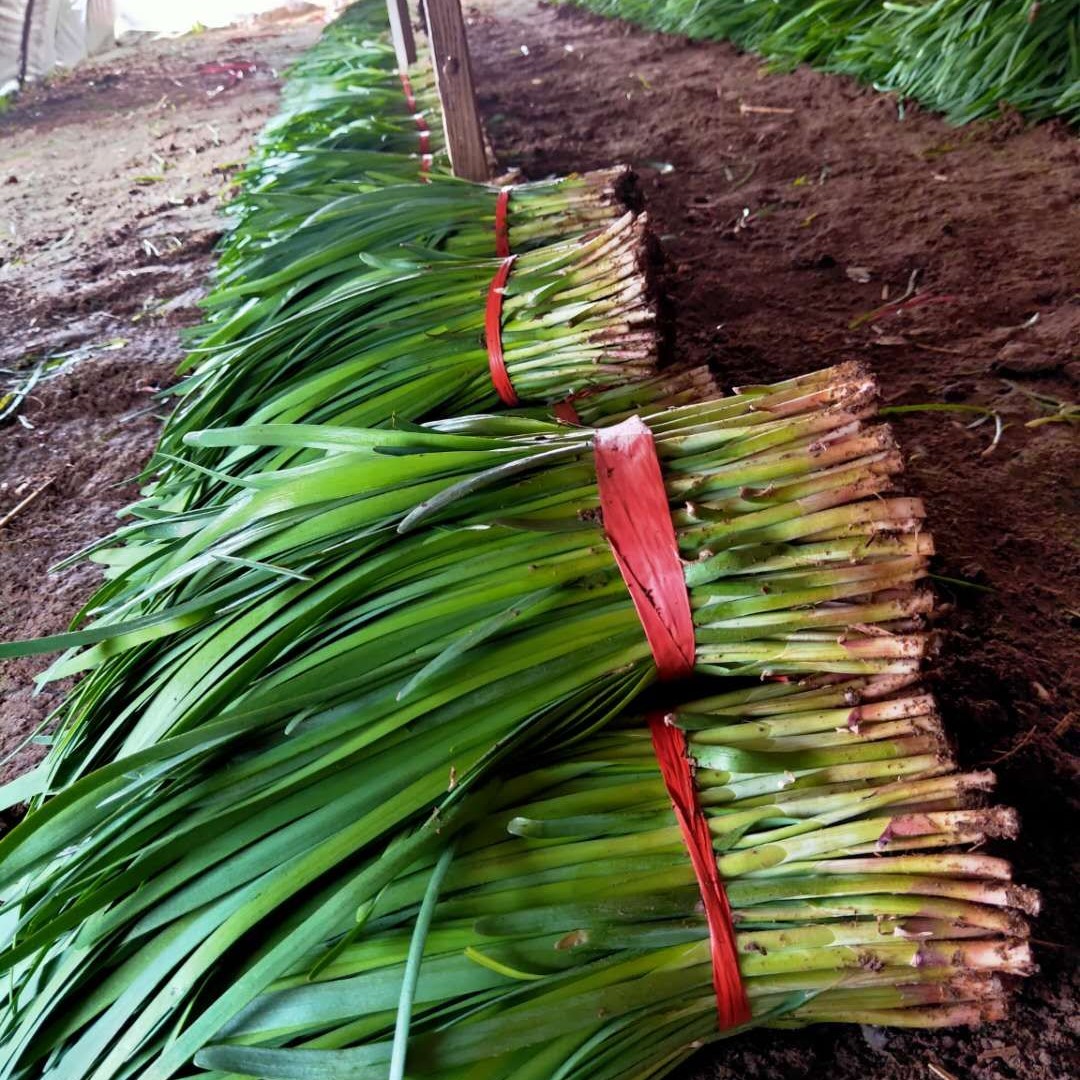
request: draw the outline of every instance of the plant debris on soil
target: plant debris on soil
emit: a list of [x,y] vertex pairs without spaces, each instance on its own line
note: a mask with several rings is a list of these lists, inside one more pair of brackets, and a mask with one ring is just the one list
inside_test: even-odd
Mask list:
[[[1080,626],[1080,561],[1075,542],[1080,325],[1080,142],[1060,125],[1025,126],[1013,115],[963,129],[849,81],[804,70],[767,76],[759,60],[724,44],[692,43],[526,0],[471,8],[469,30],[480,104],[501,164],[533,178],[625,162],[637,169],[665,258],[661,269],[679,362],[711,364],[724,386],[775,380],[855,357],[875,366],[889,405],[953,405],[956,412],[916,409],[893,417],[910,460],[908,486],[925,496],[939,552],[934,570],[951,609],[944,621],[937,690],[964,764],[998,771],[1001,799],[1022,811],[1024,836],[1007,849],[1019,879],[1044,891],[1045,909],[1035,928],[1042,974],[1024,983],[1009,1021],[979,1030],[910,1033],[853,1028],[751,1033],[706,1049],[680,1073],[682,1080],[753,1078],[1060,1080],[1080,1074],[1080,990],[1072,909],[1080,886],[1070,844],[1075,825],[1080,697],[1071,678]],[[167,385],[180,354],[177,329],[192,322],[220,223],[214,211],[276,99],[274,73],[314,38],[316,26],[215,32],[120,52],[27,95],[0,120],[0,369],[31,372],[43,357],[76,353],[60,374],[36,385],[18,413],[0,428],[0,635],[9,638],[56,632],[77,612],[97,573],[84,565],[47,579],[46,568],[107,530],[156,434],[154,389]],[[31,698],[30,679],[42,662],[7,664],[0,685],[0,744],[9,755],[46,716],[57,690]],[[242,80],[198,73],[200,65],[256,63]],[[35,759],[30,746],[5,765],[7,776]]]

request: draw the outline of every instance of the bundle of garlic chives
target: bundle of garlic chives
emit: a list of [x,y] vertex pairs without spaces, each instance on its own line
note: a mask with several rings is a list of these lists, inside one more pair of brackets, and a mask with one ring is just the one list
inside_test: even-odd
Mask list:
[[[258,154],[247,172],[258,173],[260,153],[276,154],[313,149],[348,150],[378,150],[396,153],[440,156],[445,152],[441,124],[430,119],[422,128],[415,119],[425,111],[416,112],[404,95],[396,74],[386,73],[376,82],[376,71],[362,70],[329,85],[306,86],[288,102],[289,109],[268,124],[260,137]],[[420,135],[427,133],[421,146]]]
[[428,56],[422,54],[408,72],[398,72],[395,51],[384,35],[374,38],[339,40],[326,35],[290,73],[281,97],[279,113],[263,130],[258,145],[272,152],[317,146],[342,149],[365,149],[413,152],[416,146],[417,116],[426,119],[432,144],[429,153],[443,146],[437,89]]
[[[441,840],[443,827],[509,753],[560,742],[620,712],[657,674],[639,618],[599,525],[592,431],[511,417],[450,421],[446,431],[283,426],[206,432],[192,441],[219,446],[256,442],[322,452],[302,466],[250,480],[240,496],[214,513],[160,515],[129,530],[130,547],[103,553],[115,572],[94,602],[100,615],[85,631],[0,649],[0,656],[75,647],[50,670],[53,678],[90,669],[73,693],[44,771],[46,797],[0,844],[5,940],[0,955],[11,1004],[0,1029],[3,1069],[22,1070],[62,1031],[70,1077],[119,1077],[137,1059],[145,1080],[173,1075],[240,1009]],[[770,387],[646,415],[655,439],[695,614],[698,670],[754,676],[821,672],[909,676],[928,646],[917,615],[929,602],[919,587],[930,547],[918,501],[888,496],[899,462],[885,431],[864,424],[873,412],[873,381],[853,364]]]
[[396,250],[406,246],[445,251],[464,258],[489,258],[498,254],[500,234],[507,250],[519,253],[606,227],[625,212],[624,194],[632,183],[626,169],[609,170],[502,188],[453,180],[432,184],[394,184],[316,202],[285,220],[280,209],[250,213],[234,231],[233,241],[222,253],[214,288],[202,305],[211,312],[209,326],[226,321],[248,299],[284,296],[284,301],[268,305],[275,319],[328,280],[345,281],[363,267],[364,253],[410,254]]
[[[191,443],[216,449],[257,444],[314,455],[306,464],[247,479],[230,502],[195,513],[151,516],[118,532],[119,547],[98,551],[114,574],[89,606],[97,620],[85,631],[0,648],[0,656],[87,645],[50,668],[50,679],[97,668],[74,692],[75,711],[109,730],[122,717],[124,753],[149,744],[162,732],[208,720],[263,692],[262,677],[283,682],[309,668],[329,637],[337,642],[327,660],[349,642],[364,657],[369,634],[390,648],[392,624],[417,632],[436,611],[438,634],[417,655],[384,671],[393,698],[412,677],[397,674],[445,651],[441,635],[449,635],[455,662],[478,660],[456,636],[500,612],[515,612],[508,625],[524,630],[564,606],[617,619],[610,650],[642,652],[640,628],[600,529],[591,428],[570,429],[538,421],[478,417],[420,430],[364,430],[295,425],[212,430],[190,436]],[[697,666],[706,671],[765,672],[912,670],[930,643],[924,633],[875,634],[869,624],[906,620],[915,628],[930,599],[918,586],[932,548],[918,500],[887,496],[902,465],[887,427],[864,423],[873,413],[873,382],[858,365],[846,365],[765,389],[650,414],[697,626]],[[530,615],[516,609],[518,600],[554,588]],[[240,626],[262,626],[259,633],[228,648]],[[401,586],[410,600],[401,612],[387,600]],[[379,670],[375,649],[355,670]],[[79,769],[98,763],[89,753]],[[837,628],[856,627],[839,640]]]
[[[418,181],[420,177],[417,154],[372,150],[338,150],[307,148],[301,151],[263,152],[257,165],[236,174],[241,188],[236,197],[225,209],[229,216],[240,222],[253,213],[264,213],[266,221],[275,221],[278,214],[286,223],[301,213],[310,213],[332,199],[387,185]],[[434,167],[429,177],[434,182],[450,179],[449,175]]]
[[[476,797],[483,811],[362,910],[363,930],[341,924],[231,1020],[195,1062],[214,1072],[293,1080],[311,1076],[365,1080],[391,1075],[510,1080],[622,1080],[663,1075],[704,1042],[720,1038],[709,941],[698,887],[660,775],[647,728],[639,717],[552,754]],[[841,681],[818,679],[731,692],[677,709],[673,719],[685,732],[735,928],[735,960],[754,1024],[793,1026],[823,1022],[935,1027],[981,1023],[1004,1015],[1007,993],[1001,977],[1031,972],[1026,915],[1038,911],[1038,895],[1011,882],[1010,866],[999,857],[957,850],[1017,831],[1013,811],[971,804],[993,781],[988,773],[957,773],[931,697],[916,686],[876,677]]]
[[[388,21],[383,5],[362,5],[370,9],[329,25],[321,40],[290,69],[277,116],[262,132],[255,158],[237,178],[244,187],[259,187],[274,183],[283,158],[303,169],[306,158],[326,151],[349,156],[366,153],[385,159],[377,167],[382,174],[410,180],[445,169],[445,156],[439,104],[428,57],[422,54],[407,73],[398,73],[395,51],[389,42]],[[366,167],[339,175],[351,183],[370,170]],[[242,200],[236,210],[242,213],[246,205]]]
[[[411,70],[408,93],[392,67],[383,66],[352,73],[350,79],[361,89],[368,89],[373,100],[348,100],[339,104],[339,112],[352,122],[335,135],[306,133],[305,119],[309,102],[297,100],[280,122],[282,127],[263,133],[252,161],[235,176],[241,191],[226,210],[232,218],[240,222],[256,211],[289,211],[299,205],[294,201],[301,197],[309,210],[336,197],[392,183],[450,180],[449,162],[443,150],[438,100],[430,79],[422,65]],[[379,59],[385,65],[392,61],[392,55],[380,48]],[[390,108],[388,121],[371,108]],[[415,105],[411,104],[407,93],[415,94]],[[226,237],[226,247],[233,242],[231,236]]]
[[[204,498],[203,489],[220,492],[221,484],[198,469],[221,469],[241,477],[264,467],[269,455],[246,446],[226,454],[206,441],[193,451],[183,440],[193,430],[237,424],[326,423],[361,426],[415,421],[488,409],[500,404],[492,376],[491,294],[501,261],[457,259],[432,253],[407,259],[364,255],[366,269],[319,283],[290,303],[289,292],[254,299],[222,323],[213,325],[187,363],[196,370],[174,390],[180,399],[162,434],[159,457],[150,464],[164,477],[154,493],[159,500],[179,491],[186,507]],[[583,390],[633,381],[653,374],[656,361],[655,317],[645,265],[645,220],[627,213],[599,232],[521,253],[499,293],[496,332],[509,383],[524,402],[554,401]]]

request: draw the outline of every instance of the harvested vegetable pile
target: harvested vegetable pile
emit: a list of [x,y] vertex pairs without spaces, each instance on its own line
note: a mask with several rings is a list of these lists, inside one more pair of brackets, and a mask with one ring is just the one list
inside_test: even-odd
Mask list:
[[[267,130],[173,412],[128,523],[91,550],[109,574],[70,634],[0,647],[0,657],[63,651],[45,679],[79,674],[42,767],[7,788],[7,803],[33,796],[29,816],[0,843],[7,1009],[0,1023],[0,1076],[162,1080],[170,1076],[630,1078],[661,1075],[703,1040],[755,1023],[874,1022],[922,1026],[980,1022],[1004,1010],[1004,976],[1029,972],[1024,915],[1038,906],[999,859],[944,850],[1015,832],[1011,811],[974,805],[992,778],[956,772],[919,674],[933,647],[924,506],[898,489],[903,464],[868,371],[852,363],[720,397],[708,373],[661,365],[644,218],[629,207],[621,171],[497,189],[445,176],[420,101],[431,90],[423,67],[399,81],[375,0],[354,6],[295,71],[283,118]],[[709,699],[681,708],[674,676],[706,686]],[[642,694],[674,719],[642,724]]]
[[922,0],[905,4],[866,0],[819,0],[811,5],[790,0],[665,0],[572,0],[593,11],[638,22],[651,28],[700,38],[727,39],[784,67],[806,62],[827,71],[851,75],[880,89],[915,99],[960,124],[995,113],[1005,104],[1035,119],[1060,116],[1072,123],[1080,122],[1080,4],[1075,0],[995,0]]
[[[225,1031],[239,1045],[211,1047],[198,1060],[223,1071],[270,1076],[377,1076],[391,1059],[390,1025],[412,960],[423,947],[408,1068],[414,1075],[605,1078],[658,1075],[719,1034],[708,928],[700,914],[701,896],[658,769],[654,743],[672,730],[689,739],[697,786],[736,931],[734,944],[749,1017],[773,1027],[832,1022],[938,1027],[1000,1018],[1003,1003],[999,973],[1026,973],[1031,966],[1024,912],[1037,909],[1034,894],[1010,883],[1007,863],[986,855],[938,850],[1015,832],[1013,815],[999,808],[961,809],[966,794],[987,788],[988,774],[956,774],[929,696],[888,677],[752,688],[685,705],[649,730],[638,716],[484,792],[483,814],[433,859],[383,892],[367,913],[366,932],[329,954],[317,950],[238,1015]],[[270,1049],[286,1033],[306,1050]],[[367,1017],[356,1023],[358,999]]]

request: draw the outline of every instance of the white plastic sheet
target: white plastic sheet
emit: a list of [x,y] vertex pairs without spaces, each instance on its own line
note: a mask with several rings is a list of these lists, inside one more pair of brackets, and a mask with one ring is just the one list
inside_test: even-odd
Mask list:
[[[117,15],[117,33],[129,30],[154,31],[169,33],[184,33],[199,23],[210,28],[229,25],[247,17],[262,14],[268,11],[288,6],[288,0],[172,0],[168,4],[157,0],[120,0]],[[319,6],[326,6],[325,0],[311,0]]]
[[14,84],[18,77],[26,0],[0,0],[0,94]]
[[[93,53],[109,48],[114,42],[115,0],[32,0],[0,0],[0,91],[15,83],[20,74],[24,36],[26,32],[26,76],[31,79],[44,77],[57,65],[71,66]],[[27,13],[31,16],[27,28]]]
[[[208,27],[228,25],[248,17],[289,6],[289,0],[125,0],[32,0],[33,7],[28,46],[26,76],[33,79],[43,77],[58,64],[70,66],[91,55],[111,48],[117,34],[130,30],[182,34],[201,24]],[[0,0],[0,93],[13,86],[19,75],[24,18],[31,0]],[[314,5],[333,9],[340,6],[340,0],[310,0]]]

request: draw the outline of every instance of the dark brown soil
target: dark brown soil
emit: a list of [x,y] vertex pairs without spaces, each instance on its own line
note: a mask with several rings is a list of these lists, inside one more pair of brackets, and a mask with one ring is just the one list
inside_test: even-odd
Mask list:
[[[848,358],[867,359],[879,373],[887,403],[973,403],[997,410],[1007,426],[992,452],[993,421],[969,430],[972,413],[914,413],[895,420],[910,460],[908,487],[926,497],[938,547],[936,572],[976,586],[941,585],[947,637],[936,685],[964,762],[997,769],[1001,799],[1021,808],[1024,838],[1007,849],[1021,879],[1043,889],[1046,909],[1036,928],[1041,974],[1023,985],[1012,1020],[972,1033],[863,1033],[859,1028],[747,1035],[703,1052],[681,1075],[688,1078],[974,1078],[1056,1078],[1079,1076],[1075,904],[1080,887],[1071,850],[1075,833],[1078,699],[1074,680],[1080,612],[1080,560],[1076,546],[1078,429],[1067,423],[1024,426],[1047,413],[1028,394],[1076,402],[1080,360],[1080,143],[1052,124],[1026,130],[1012,118],[961,129],[845,80],[802,70],[782,76],[764,74],[760,60],[727,46],[653,35],[564,8],[516,0],[473,9],[470,31],[481,105],[503,167],[518,166],[531,178],[628,161],[642,174],[646,205],[668,256],[663,288],[672,301],[677,359],[711,364],[725,385],[782,378]],[[924,302],[852,328],[861,316],[903,296],[913,273]]]
[[[1080,145],[1053,125],[1026,130],[1012,119],[960,130],[850,83],[807,72],[767,77],[756,60],[727,47],[661,37],[525,0],[486,1],[469,22],[482,106],[501,161],[534,177],[627,161],[642,173],[648,207],[668,258],[663,284],[672,301],[677,358],[712,364],[725,384],[774,379],[855,356],[876,366],[888,402],[981,404],[997,410],[1007,426],[991,453],[992,421],[970,430],[973,414],[919,413],[896,418],[911,461],[909,486],[927,497],[939,550],[937,572],[979,588],[941,583],[947,635],[937,686],[965,762],[996,767],[1002,797],[1024,813],[1025,837],[1009,849],[1020,878],[1044,890],[1047,908],[1036,929],[1042,973],[1023,985],[1012,1020],[977,1032],[903,1033],[846,1029],[750,1034],[703,1052],[683,1078],[1064,1080],[1080,1074],[1073,899],[1080,891],[1073,857],[1078,698],[1070,677],[1080,616],[1076,519],[1076,428],[1066,423],[1024,426],[1055,413],[1027,395],[1075,402],[1080,364]],[[216,32],[115,54],[30,97],[0,119],[0,369],[51,351],[91,346],[91,356],[36,390],[19,422],[0,428],[0,519],[51,478],[41,495],[0,530],[0,638],[55,632],[75,613],[96,576],[86,566],[46,579],[45,568],[107,530],[155,436],[151,390],[166,383],[179,356],[178,328],[191,322],[218,225],[213,208],[277,98],[273,72],[314,36],[314,26],[245,33]],[[45,716],[52,693],[31,700],[26,681],[41,664],[8,664],[0,690],[0,751],[8,752]],[[195,72],[199,63],[234,56],[258,59],[264,71],[220,95]],[[915,270],[920,294],[935,299],[851,328],[854,320],[903,295]],[[32,751],[18,753],[8,770],[29,763]]]

